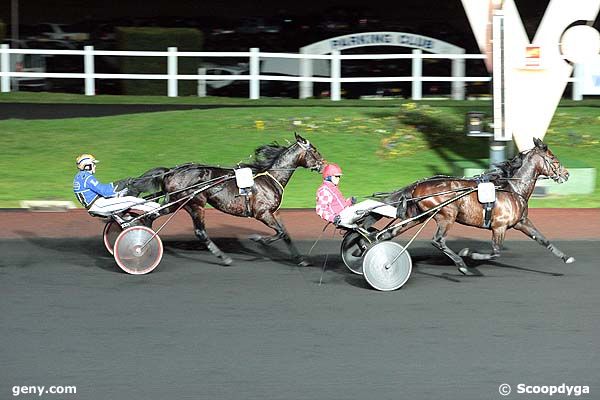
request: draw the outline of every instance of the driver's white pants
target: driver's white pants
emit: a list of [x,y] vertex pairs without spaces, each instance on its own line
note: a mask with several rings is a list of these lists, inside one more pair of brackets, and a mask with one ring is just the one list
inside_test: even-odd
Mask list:
[[145,212],[150,212],[155,210],[160,207],[159,203],[144,200],[144,199],[132,196],[127,196],[123,197],[99,198],[93,203],[88,212],[104,216],[109,216],[116,213],[132,208]]
[[373,213],[379,214],[391,218],[396,218],[396,207],[377,201],[369,199],[348,207],[341,211],[340,215],[340,225],[350,228],[354,228],[357,226],[353,223],[361,218],[366,214]]

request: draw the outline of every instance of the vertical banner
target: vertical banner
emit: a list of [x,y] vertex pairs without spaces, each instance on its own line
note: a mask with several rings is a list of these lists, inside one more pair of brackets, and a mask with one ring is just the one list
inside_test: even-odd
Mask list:
[[[495,1],[487,2],[480,0],[461,0],[481,49],[485,53],[486,29],[489,19],[485,12],[485,8],[500,3],[504,14],[504,40],[502,48],[504,62],[503,75],[504,105],[504,127],[507,137],[512,136],[519,150],[523,151],[533,147],[533,138],[543,139],[574,68],[568,61],[574,62],[578,59],[598,56],[598,51],[594,50],[597,31],[590,26],[580,25],[582,21],[592,23],[596,18],[600,9],[600,0],[551,0],[546,10],[532,42],[530,42],[515,4],[514,0]],[[563,36],[575,45],[561,46]]]

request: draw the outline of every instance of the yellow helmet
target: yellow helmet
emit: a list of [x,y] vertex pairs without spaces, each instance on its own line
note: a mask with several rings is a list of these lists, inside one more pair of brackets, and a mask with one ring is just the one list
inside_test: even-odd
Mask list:
[[87,166],[91,166],[99,162],[93,155],[89,154],[83,154],[78,157],[77,156],[76,162],[77,168],[82,171],[86,169]]

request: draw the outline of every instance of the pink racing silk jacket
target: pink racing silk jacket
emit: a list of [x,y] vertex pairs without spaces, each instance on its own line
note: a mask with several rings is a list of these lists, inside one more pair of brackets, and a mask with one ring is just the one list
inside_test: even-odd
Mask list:
[[322,185],[318,189],[316,193],[316,213],[323,219],[330,222],[333,222],[334,218],[344,209],[352,204],[352,199],[345,199],[337,186],[328,181],[324,181]]

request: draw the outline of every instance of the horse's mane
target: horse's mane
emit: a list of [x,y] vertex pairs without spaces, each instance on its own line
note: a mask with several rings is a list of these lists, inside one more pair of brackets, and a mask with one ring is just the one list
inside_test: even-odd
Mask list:
[[403,187],[391,192],[378,192],[368,197],[379,199],[381,201],[392,200],[392,204],[397,204],[396,200],[403,197],[410,198],[415,187],[421,183],[430,182],[438,180],[464,180],[487,181],[494,182],[502,186],[506,185],[510,178],[523,166],[523,162],[529,151],[525,151],[518,154],[512,159],[494,165],[494,168],[484,172],[481,174],[471,178],[460,178],[452,176],[438,174],[431,177],[423,178]]
[[179,173],[190,170],[207,168],[214,169],[230,170],[240,168],[251,168],[255,172],[262,172],[268,170],[273,165],[275,161],[288,147],[280,145],[275,142],[274,143],[263,145],[254,150],[254,161],[246,163],[239,163],[234,167],[226,167],[218,166],[202,163],[187,163],[171,168],[167,174],[178,172]]
[[484,172],[481,176],[486,178],[492,181],[500,180],[510,178],[514,175],[517,170],[522,167],[523,163],[526,154],[527,153],[523,152],[516,155],[513,159],[502,162],[494,165],[494,169]]
[[[512,159],[494,165],[494,169],[483,172],[482,174],[472,178],[478,180],[484,179],[493,182],[500,181],[511,178],[519,168],[521,168],[527,152],[521,152]],[[443,180],[462,179],[452,176],[439,174],[429,177],[420,179],[408,185],[391,192],[381,192],[373,194],[372,198],[393,198],[408,194],[418,185],[425,182],[439,180]]]
[[262,172],[269,169],[273,165],[275,161],[287,148],[286,146],[282,146],[275,142],[261,146],[255,149],[254,154],[254,161],[249,163],[240,163],[238,167],[246,168],[250,168],[256,172]]

